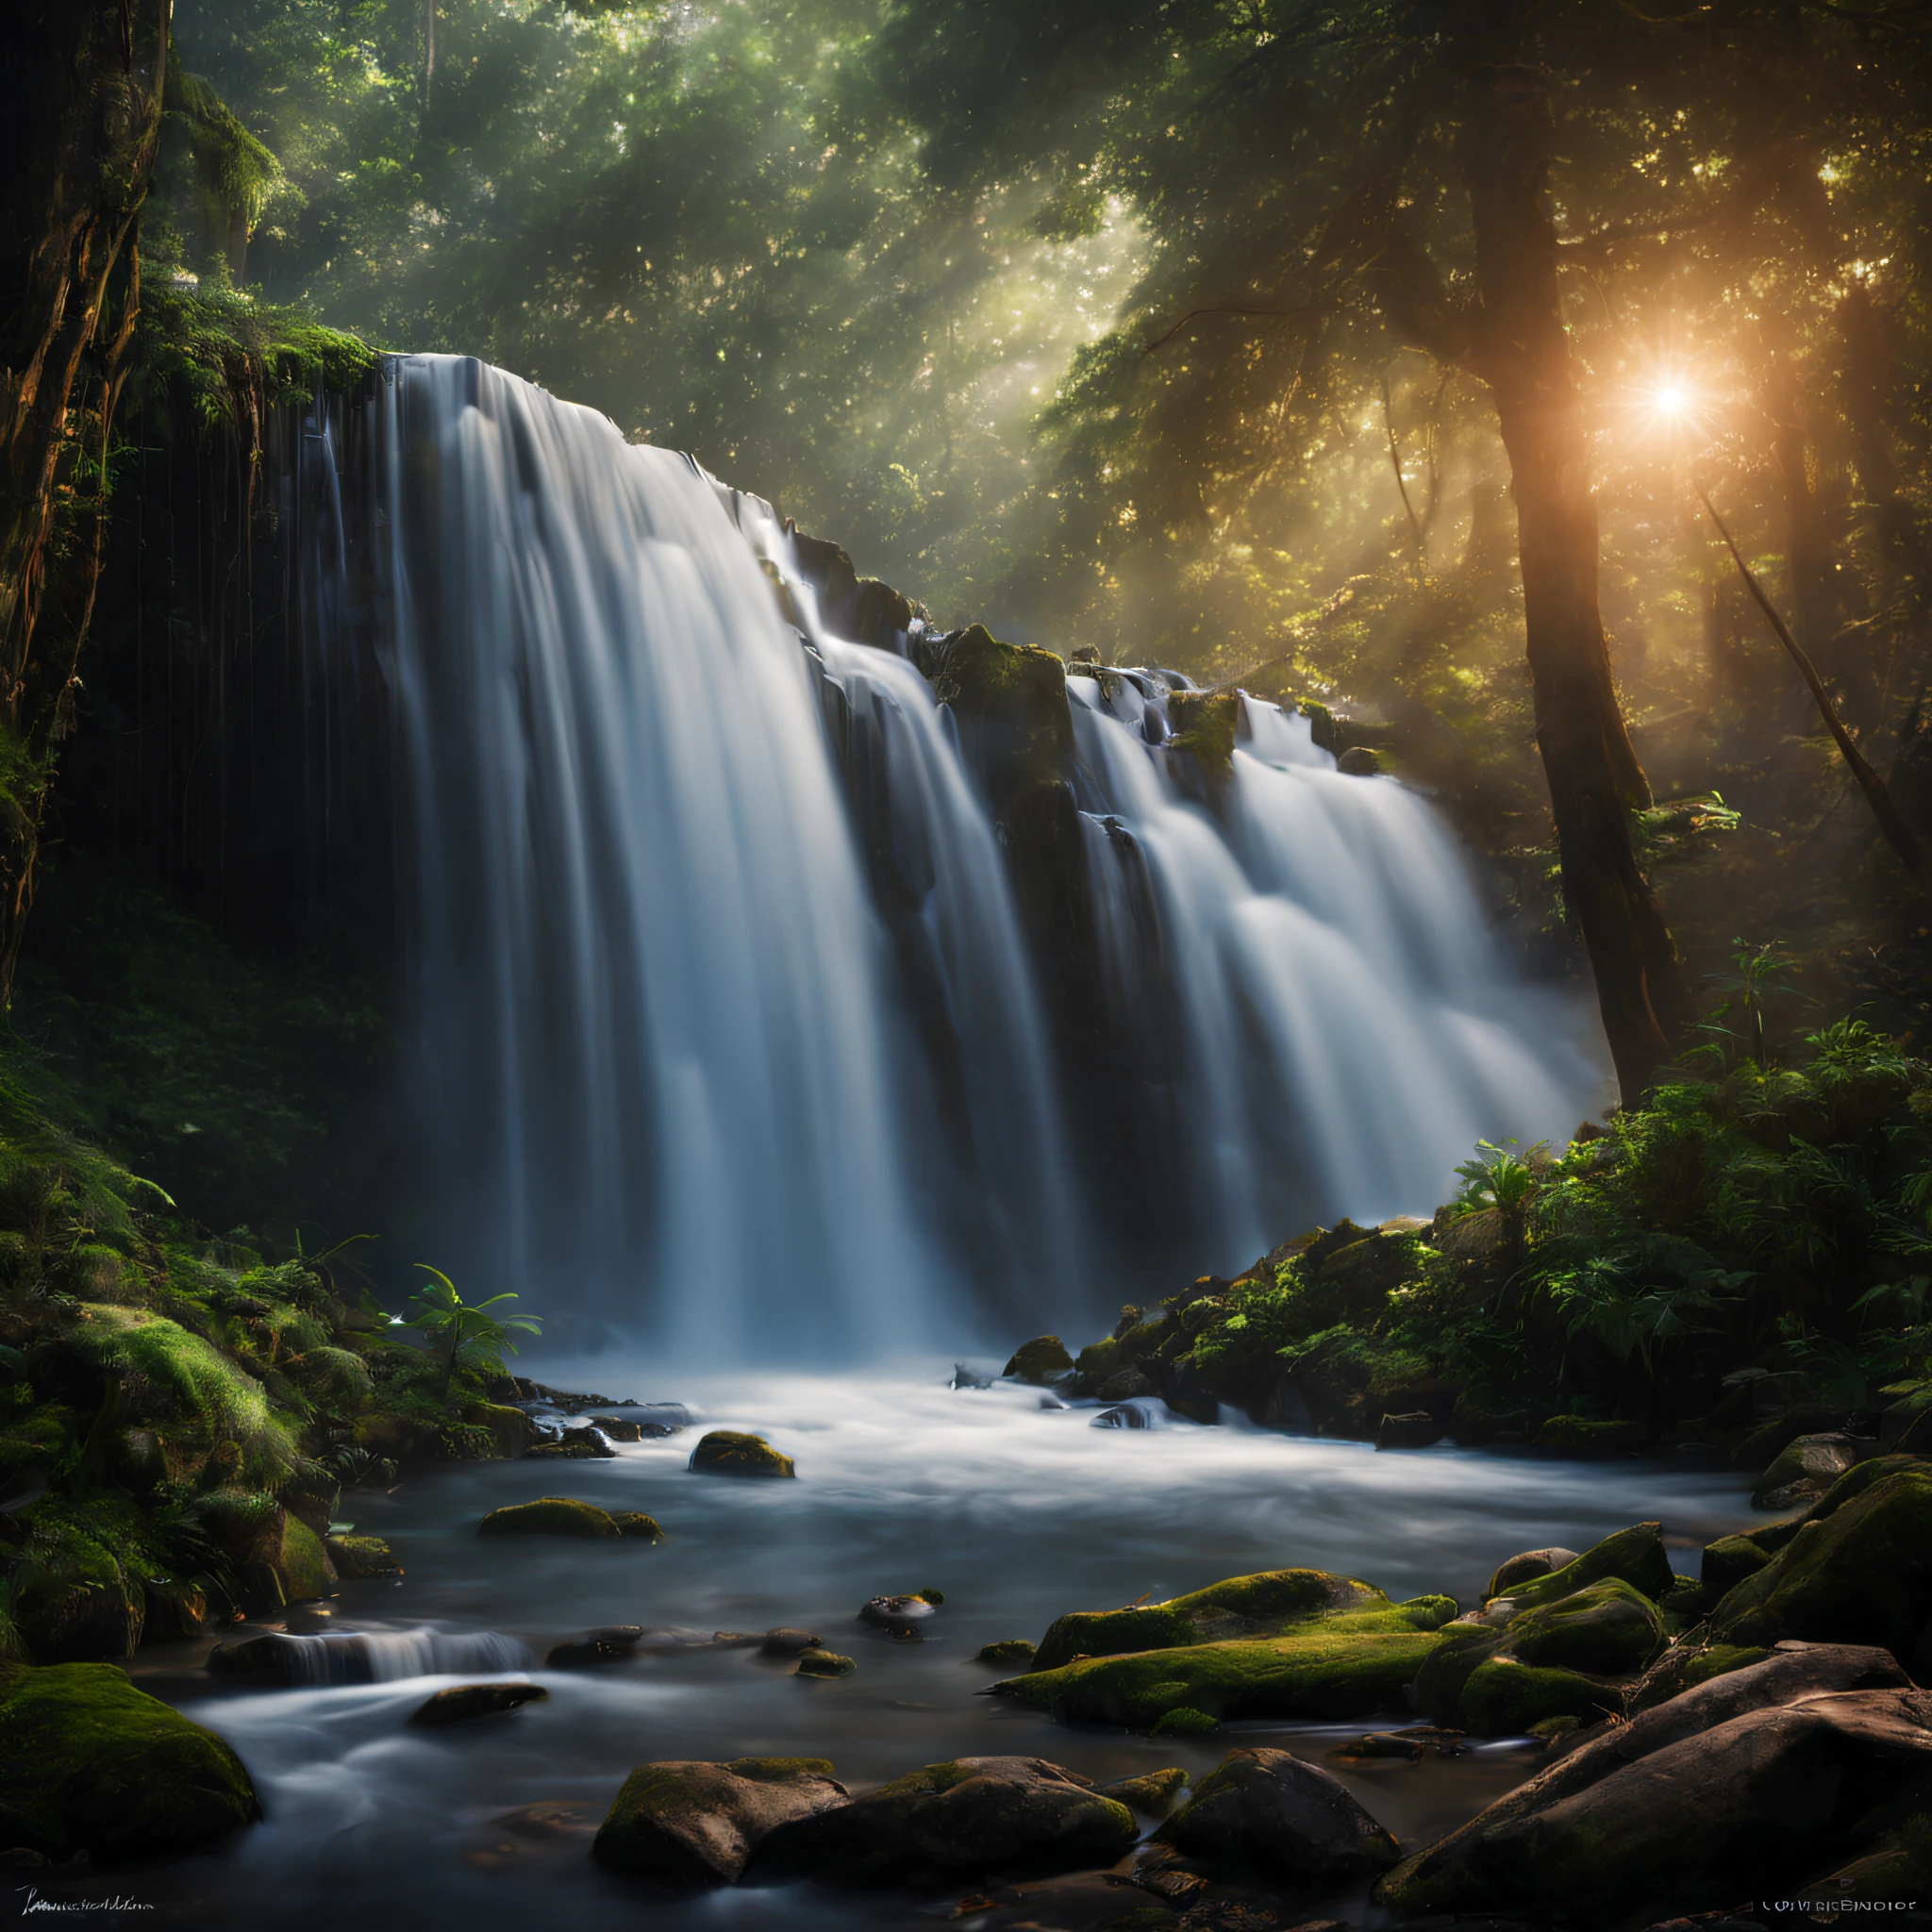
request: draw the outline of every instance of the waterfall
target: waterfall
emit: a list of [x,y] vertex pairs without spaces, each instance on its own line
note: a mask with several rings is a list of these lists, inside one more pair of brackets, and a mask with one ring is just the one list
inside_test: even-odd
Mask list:
[[1015,888],[1013,851],[981,753],[907,656],[839,639],[818,623],[769,507],[724,489],[682,455],[627,443],[606,419],[466,358],[391,358],[358,438],[368,487],[306,494],[352,526],[307,548],[308,563],[366,554],[367,592],[304,589],[311,656],[348,658],[349,610],[387,689],[411,1132],[429,1253],[475,1294],[512,1289],[581,1344],[602,1324],[691,1357],[824,1361],[1083,1324],[1129,1288],[1233,1268],[1315,1221],[1429,1210],[1477,1138],[1560,1134],[1598,1100],[1600,1058],[1575,998],[1522,984],[1497,952],[1461,854],[1423,800],[1391,779],[1341,776],[1301,719],[1249,700],[1229,781],[1208,798],[1169,740],[1177,673],[1070,670],[1072,868],[1057,891],[1079,901],[1085,980],[1072,987]]

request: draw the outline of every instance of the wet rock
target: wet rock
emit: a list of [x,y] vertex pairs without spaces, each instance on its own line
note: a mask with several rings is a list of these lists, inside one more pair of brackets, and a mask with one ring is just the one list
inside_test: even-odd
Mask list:
[[501,1457],[519,1457],[540,1441],[540,1432],[528,1415],[520,1409],[501,1404],[478,1402],[469,1405],[464,1411],[464,1422],[488,1429],[491,1437],[495,1455]]
[[792,1459],[777,1451],[761,1436],[746,1432],[716,1430],[703,1436],[694,1449],[688,1468],[693,1473],[757,1478],[795,1478],[796,1473]]
[[553,1646],[544,1659],[547,1668],[582,1668],[634,1658],[644,1633],[641,1625],[601,1626],[589,1632],[582,1638]]
[[1484,1593],[1486,1600],[1507,1595],[1518,1585],[1542,1577],[1577,1560],[1578,1553],[1558,1546],[1521,1553],[1506,1560],[1493,1574]]
[[858,1612],[858,1621],[873,1627],[886,1630],[896,1635],[919,1631],[935,1614],[936,1605],[923,1593],[875,1597],[868,1601]]
[[637,1767],[626,1780],[596,1837],[593,1855],[607,1868],[685,1890],[737,1882],[756,1850],[775,1828],[848,1804],[848,1791],[833,1777],[831,1761],[808,1758],[743,1758],[727,1762],[669,1761]]
[[657,1520],[646,1513],[638,1511],[611,1511],[611,1519],[616,1525],[621,1536],[652,1542],[662,1540],[663,1533]]
[[1367,1734],[1338,1748],[1334,1755],[1344,1759],[1394,1759],[1417,1763],[1432,1753],[1440,1757],[1453,1757],[1464,1755],[1467,1745],[1466,1733],[1429,1725],[1419,1725],[1400,1730]]
[[1032,1665],[1037,1657],[1036,1646],[1022,1640],[1002,1640],[985,1645],[975,1655],[974,1661],[994,1666]]
[[1337,771],[1347,775],[1366,776],[1380,774],[1384,769],[1382,760],[1375,751],[1366,746],[1357,745],[1342,751],[1337,760]]
[[640,1421],[608,1415],[596,1415],[590,1418],[591,1424],[604,1435],[611,1443],[625,1442],[629,1443],[643,1441],[643,1426]]
[[963,1364],[957,1363],[949,1386],[956,1391],[970,1390],[986,1390],[991,1387],[991,1378],[979,1374]]
[[1806,1522],[1768,1564],[1739,1583],[1720,1601],[1710,1619],[1713,1637],[1729,1643],[1769,1645],[1784,1638],[1883,1645],[1918,1677],[1932,1668],[1932,1648],[1925,1635],[1932,1613],[1932,1469],[1913,1465],[1883,1478],[1822,1518]]
[[993,1690],[1061,1717],[1156,1730],[1170,1714],[1191,1710],[1213,1722],[1256,1717],[1344,1719],[1406,1707],[1406,1691],[1441,1638],[1439,1629],[1455,1612],[1453,1601],[1437,1597],[1397,1606],[1373,1591],[1375,1607],[1281,1621],[1281,1634],[1257,1640],[1227,1637],[1164,1649],[1148,1644],[1129,1654],[1089,1657],[1002,1682]]
[[340,1576],[353,1579],[401,1574],[401,1568],[388,1543],[382,1539],[373,1537],[335,1536],[325,1540],[326,1551]]
[[1442,1440],[1446,1432],[1445,1427],[1425,1410],[1397,1415],[1384,1414],[1377,1427],[1374,1444],[1378,1451],[1426,1448]]
[[246,1678],[258,1683],[293,1684],[306,1680],[300,1645],[293,1640],[276,1632],[237,1641],[218,1642],[208,1657],[205,1667],[212,1675]]
[[1024,1344],[1014,1353],[1002,1373],[1004,1376],[1038,1385],[1045,1385],[1073,1371],[1074,1364],[1059,1336],[1041,1336]]
[[922,1885],[981,1873],[1056,1872],[1109,1865],[1133,1847],[1140,1831],[1128,1807],[1095,1791],[1086,1778],[1037,1758],[990,1756],[927,1765],[835,1810],[781,1826],[766,1840],[760,1864],[837,1883],[892,1882]]
[[1821,1497],[1858,1461],[1861,1445],[1846,1433],[1834,1431],[1802,1436],[1790,1442],[1768,1466],[1754,1488],[1753,1503],[1759,1507],[1790,1508]]
[[578,1499],[547,1497],[522,1504],[506,1506],[487,1513],[478,1525],[479,1536],[553,1535],[591,1539],[616,1539],[622,1532],[608,1511]]
[[[1536,1779],[1443,1842],[1400,1866],[1377,1890],[1382,1902],[1408,1909],[1524,1908],[1606,1928],[1724,1906],[1741,1897],[1782,1897],[1854,1857],[1875,1839],[1874,1809],[1916,1807],[1932,1789],[1932,1696],[1914,1689],[1825,1693],[1737,1716],[1714,1728],[1661,1746],[1586,1786],[1558,1795]],[[1554,1780],[1580,1753],[1552,1767]]]
[[545,1445],[549,1449],[580,1450],[596,1458],[608,1459],[616,1457],[618,1452],[600,1427],[589,1424],[564,1426],[558,1443]]
[[797,1674],[816,1678],[841,1678],[855,1674],[858,1666],[855,1659],[814,1646],[798,1653]]
[[1390,1607],[1387,1597],[1370,1585],[1324,1572],[1297,1568],[1225,1579],[1160,1604],[1110,1611],[1073,1612],[1058,1618],[1049,1629],[1034,1660],[1036,1671],[1054,1670],[1078,1657],[1093,1657],[1189,1645],[1224,1636],[1274,1634],[1317,1615]]
[[1505,1633],[1509,1652],[1523,1663],[1533,1666],[1554,1666],[1603,1676],[1632,1675],[1647,1667],[1666,1643],[1661,1617],[1651,1601],[1620,1578],[1608,1577],[1554,1604],[1533,1607],[1511,1619]]
[[450,1687],[432,1695],[411,1714],[408,1722],[415,1725],[437,1727],[510,1711],[526,1704],[546,1699],[550,1693],[544,1688],[531,1684],[488,1683]]
[[805,1651],[821,1647],[821,1640],[817,1635],[802,1629],[781,1626],[767,1631],[758,1645],[759,1653],[767,1657],[792,1658]]
[[1131,1367],[1122,1370],[1107,1378],[1098,1391],[1099,1398],[1114,1405],[1155,1394],[1155,1384],[1148,1374],[1139,1368]]
[[1489,1830],[1574,1795],[1653,1754],[1717,1730],[1743,1714],[1799,1704],[1816,1695],[1907,1686],[1907,1679],[1889,1653],[1868,1647],[1817,1644],[1780,1650],[1763,1660],[1711,1678],[1619,1725],[1599,1727],[1545,1770],[1461,1827],[1407,1860],[1386,1884],[1390,1901],[1416,1909],[1453,1909],[1486,1902],[1480,1890],[1481,1852],[1476,1840]]
[[1395,1840],[1330,1774],[1280,1749],[1234,1749],[1155,1836],[1192,1857],[1243,1858],[1309,1884],[1338,1883],[1390,1868],[1400,1857]]
[[1190,1774],[1184,1768],[1170,1767],[1098,1787],[1098,1794],[1111,1799],[1145,1815],[1160,1818],[1166,1817],[1189,1784]]
[[80,1855],[102,1863],[197,1850],[214,1843],[260,1815],[247,1770],[225,1741],[134,1686],[122,1669],[108,1663],[67,1663],[38,1666],[0,1666],[0,1833],[8,1843],[57,1863]]
[[1554,1602],[1609,1576],[1620,1578],[1653,1601],[1658,1601],[1672,1587],[1675,1577],[1663,1546],[1661,1524],[1651,1521],[1614,1533],[1559,1569],[1513,1582],[1509,1592],[1524,1608]]
[[1107,1428],[1144,1429],[1149,1426],[1147,1418],[1143,1412],[1130,1405],[1104,1409],[1092,1418],[1090,1426]]

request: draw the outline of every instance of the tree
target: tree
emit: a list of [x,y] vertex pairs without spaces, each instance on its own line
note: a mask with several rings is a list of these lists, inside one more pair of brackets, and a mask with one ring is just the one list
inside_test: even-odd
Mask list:
[[[1190,531],[1220,526],[1264,542],[1268,497],[1344,440],[1352,418],[1383,425],[1378,392],[1402,351],[1423,351],[1458,390],[1479,383],[1506,457],[1517,517],[1524,644],[1566,897],[1585,941],[1624,1095],[1633,1100],[1664,1057],[1686,1007],[1673,941],[1633,846],[1628,812],[1649,796],[1619,705],[1601,605],[1595,477],[1614,419],[1609,390],[1668,355],[1674,297],[1690,282],[1759,317],[1768,288],[1831,255],[1819,161],[1833,131],[1903,126],[1909,100],[1873,54],[1899,10],[1726,0],[1673,17],[1570,0],[1395,0],[1336,6],[1319,0],[898,1],[878,57],[928,131],[926,168],[955,192],[1033,176],[1070,211],[1124,199],[1150,232],[1150,265],[1110,337],[1088,353],[1058,402],[1062,558],[1121,575],[1173,566]],[[1790,528],[1810,532],[1811,496],[1791,489]],[[1794,569],[1818,575],[1819,541],[1807,533]],[[1895,142],[1894,177],[1911,180],[1911,150]],[[1902,254],[1912,201],[1895,196]]]
[[5,42],[0,137],[0,287],[8,291],[0,321],[0,1005],[8,1002],[33,890],[41,821],[57,743],[70,724],[76,659],[92,613],[105,536],[114,409],[140,301],[134,230],[158,150],[171,0],[37,0],[10,20]]
[[444,1365],[443,1401],[449,1399],[458,1367],[466,1361],[489,1361],[500,1368],[501,1351],[518,1352],[512,1334],[541,1332],[541,1318],[512,1314],[498,1319],[488,1311],[519,1296],[502,1292],[478,1305],[465,1304],[450,1278],[428,1264],[417,1264],[432,1280],[412,1298],[421,1306],[407,1321],[429,1339],[432,1350]]

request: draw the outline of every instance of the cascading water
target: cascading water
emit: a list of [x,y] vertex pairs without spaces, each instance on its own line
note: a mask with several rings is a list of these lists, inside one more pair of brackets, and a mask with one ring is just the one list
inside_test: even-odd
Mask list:
[[[794,584],[810,640],[786,622],[764,568],[787,554],[767,507],[723,491],[684,457],[626,443],[608,421],[467,359],[408,357],[389,363],[370,420],[374,625],[391,695],[402,927],[414,993],[412,1097],[438,1207],[424,1233],[479,1290],[518,1289],[538,1312],[585,1314],[689,1355],[833,1359],[1088,1319],[1123,1272],[1230,1269],[1316,1220],[1429,1209],[1477,1137],[1559,1133],[1596,1101],[1600,1083],[1575,1002],[1516,982],[1490,941],[1461,856],[1423,802],[1391,780],[1341,777],[1302,721],[1250,700],[1230,782],[1206,798],[1165,741],[1172,675],[1071,670],[1076,854],[1094,984],[1074,990],[1087,1058],[1068,1046],[1069,1003],[1018,900],[988,783],[924,675],[902,656],[825,634]],[[355,600],[308,593],[303,608],[325,615]]]

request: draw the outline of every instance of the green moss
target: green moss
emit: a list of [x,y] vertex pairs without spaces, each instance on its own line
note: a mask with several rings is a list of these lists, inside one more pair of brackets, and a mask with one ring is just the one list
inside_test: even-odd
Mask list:
[[539,1441],[539,1432],[529,1417],[519,1409],[496,1404],[480,1402],[469,1405],[464,1411],[464,1424],[487,1431],[490,1441],[490,1453],[499,1457],[519,1457]]
[[747,1757],[729,1761],[724,1768],[736,1776],[761,1782],[785,1782],[803,1776],[832,1777],[835,1774],[835,1765],[832,1760],[811,1757]]
[[1620,1577],[1607,1577],[1558,1602],[1527,1609],[1510,1620],[1505,1639],[1510,1654],[1525,1665],[1560,1667],[1606,1677],[1642,1671],[1666,1645],[1662,1620],[1655,1605]]
[[145,1594],[110,1544],[70,1521],[49,1520],[46,1511],[36,1511],[25,1549],[17,1559],[8,1582],[8,1615],[17,1637],[37,1662],[45,1665],[131,1658],[142,1639],[145,1617]]
[[1059,1337],[1049,1335],[1036,1338],[1022,1345],[1014,1354],[1002,1372],[1003,1375],[1035,1384],[1041,1385],[1074,1368],[1074,1364]]
[[975,1655],[974,1661],[997,1666],[1006,1666],[1017,1664],[1030,1665],[1035,1662],[1037,1656],[1036,1646],[1020,1640],[1003,1640],[985,1645]]
[[690,1472],[744,1477],[772,1478],[795,1478],[796,1471],[792,1459],[774,1449],[763,1437],[752,1433],[721,1430],[708,1432],[696,1444],[689,1464]]
[[1711,1628],[1719,1639],[1734,1644],[1767,1645],[1784,1639],[1874,1644],[1889,1648],[1917,1676],[1932,1659],[1924,1654],[1924,1633],[1932,1615],[1932,1469],[1912,1468],[1890,1474],[1818,1521],[1807,1522],[1771,1562],[1734,1587],[1712,1612]]
[[631,1511],[611,1512],[612,1520],[623,1536],[653,1542],[661,1540],[663,1533],[657,1520],[644,1512]]
[[994,1690],[1059,1717],[1147,1728],[1171,1710],[1190,1707],[1224,1720],[1254,1717],[1343,1719],[1401,1707],[1404,1692],[1441,1639],[1432,1630],[1351,1631],[1318,1622],[1292,1635],[1270,1639],[1231,1641],[1084,1661],[1008,1680]]
[[478,1525],[479,1536],[546,1535],[595,1539],[615,1539],[622,1533],[615,1520],[601,1507],[576,1499],[548,1497],[523,1504],[507,1506],[487,1513]]
[[[1160,1605],[1112,1611],[1070,1613],[1057,1620],[1042,1641],[1034,1661],[1036,1670],[1053,1670],[1079,1656],[1098,1657],[1180,1647],[1218,1637],[1269,1634],[1307,1619],[1345,1609],[1390,1609],[1384,1593],[1362,1583],[1312,1569],[1293,1569],[1224,1579]],[[1405,1616],[1391,1627],[1418,1628],[1416,1616]]]
[[1151,1725],[1150,1735],[1155,1737],[1206,1735],[1221,1729],[1220,1721],[1200,1710],[1188,1707],[1181,1707],[1167,1711]]
[[1617,1687],[1574,1671],[1552,1666],[1538,1667],[1497,1655],[1479,1664],[1463,1688],[1459,1706],[1463,1727],[1481,1736],[1524,1735],[1539,1723],[1566,1716],[1588,1722],[1604,1715],[1622,1714],[1624,1698]]
[[1230,781],[1237,729],[1243,714],[1241,691],[1230,689],[1222,691],[1176,691],[1170,695],[1168,709],[1174,731],[1170,747],[1193,758],[1204,779],[1214,785]]
[[374,1537],[343,1536],[328,1538],[325,1547],[340,1575],[350,1579],[399,1574],[400,1568],[387,1541]]
[[814,1678],[841,1678],[855,1674],[858,1666],[854,1658],[813,1647],[798,1654],[796,1674]]
[[0,1668],[0,1810],[10,1840],[58,1861],[82,1852],[100,1863],[192,1850],[217,1840],[259,1815],[249,1774],[227,1743],[134,1686],[122,1670],[105,1663]]
[[1561,1569],[1518,1586],[1509,1594],[1522,1608],[1556,1602],[1605,1578],[1618,1577],[1653,1601],[1660,1600],[1672,1588],[1674,1577],[1662,1543],[1661,1524],[1653,1522],[1635,1525],[1607,1537]]

